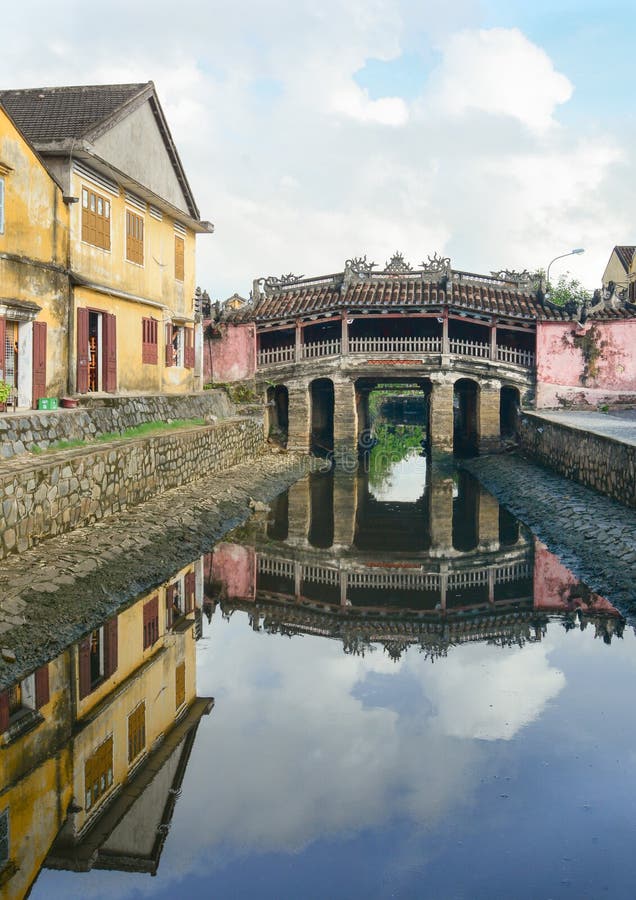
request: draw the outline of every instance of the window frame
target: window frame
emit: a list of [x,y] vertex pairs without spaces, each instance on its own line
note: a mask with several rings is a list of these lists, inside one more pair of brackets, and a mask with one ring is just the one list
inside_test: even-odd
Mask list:
[[[146,707],[145,700],[141,700],[128,716],[128,763],[131,765],[136,762],[146,749]],[[137,721],[141,718],[141,722]]]
[[186,698],[186,684],[185,661],[181,661],[175,668],[175,709],[177,712],[185,706]]
[[[125,209],[125,255],[126,261],[132,264],[143,268],[145,263],[145,219],[143,215],[127,207]],[[129,227],[130,223],[140,225],[141,237],[130,234]],[[136,244],[140,245],[140,251],[136,258],[134,255],[134,245]],[[133,255],[131,256],[131,250],[133,251]]]
[[[113,212],[112,201],[92,187],[82,183],[80,191],[81,227],[81,242],[96,247],[106,252],[111,252],[112,238],[112,216]],[[90,228],[89,222],[85,220],[85,213],[95,217],[96,223],[92,225],[96,238],[98,233],[97,223],[108,223],[107,236],[105,226],[102,233],[104,239],[104,244],[85,236]],[[91,209],[91,196],[94,200],[95,206]],[[102,212],[98,212],[101,200]],[[107,215],[103,211],[107,209]]]
[[159,321],[152,317],[142,317],[142,364],[158,365],[158,329]]
[[5,180],[3,176],[0,176],[0,235],[3,235],[5,232]]
[[[114,747],[113,736],[111,733],[84,761],[84,794],[85,810],[88,815],[110,791],[114,785]],[[110,746],[110,766],[105,768],[99,758],[100,754],[106,754],[108,746]],[[90,781],[90,793],[88,777],[90,765],[96,769],[97,781]],[[93,789],[96,784],[97,788],[96,796]]]
[[[10,823],[9,808],[7,805],[0,813],[0,872],[6,867],[10,860]],[[2,846],[4,842],[6,846],[6,850],[3,852]],[[5,827],[3,829],[3,823],[6,823]]]
[[174,262],[175,280],[181,283],[185,282],[185,235],[175,234],[174,256],[175,254]]

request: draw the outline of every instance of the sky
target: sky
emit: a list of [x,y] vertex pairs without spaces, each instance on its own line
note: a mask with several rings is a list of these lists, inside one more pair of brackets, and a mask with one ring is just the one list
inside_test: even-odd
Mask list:
[[502,269],[545,269],[553,257],[582,246],[586,253],[555,263],[553,276],[568,272],[589,288],[597,287],[614,244],[636,243],[633,224],[636,121],[632,106],[632,44],[636,31],[628,2],[480,0],[240,0],[108,2],[95,7],[73,0],[48,4],[26,0],[3,9],[3,52],[0,58],[0,84],[5,88],[76,84],[154,81],[203,218],[215,223],[215,235],[198,237],[197,283],[218,300],[237,292],[247,297],[253,278],[286,273],[309,276],[343,271],[345,259],[363,254],[381,266],[398,250],[415,267],[435,252],[450,256],[454,268],[481,273]]

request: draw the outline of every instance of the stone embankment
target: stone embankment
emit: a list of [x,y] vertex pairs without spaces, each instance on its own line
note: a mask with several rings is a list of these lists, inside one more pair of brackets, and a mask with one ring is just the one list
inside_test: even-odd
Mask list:
[[568,480],[516,454],[479,458],[464,462],[463,466],[476,475],[486,488],[545,543],[551,552],[557,554],[565,565],[591,588],[612,602],[632,623],[636,625],[636,533],[633,510],[588,488]]
[[229,468],[257,456],[265,448],[262,416],[228,418],[213,425],[199,426],[143,438],[114,441],[33,457],[22,456],[5,462],[0,468],[0,558],[23,552],[41,541],[96,522],[166,491]]
[[523,451],[539,462],[550,467],[559,474],[596,490],[631,507],[636,507],[636,441],[633,437],[636,429],[627,422],[621,429],[622,420],[600,414],[536,413],[523,412],[520,423],[520,444]]
[[151,421],[216,417],[221,420],[234,414],[234,407],[223,390],[212,390],[196,394],[179,395],[88,396],[81,399],[82,407],[72,410],[42,411],[28,411],[0,415],[0,454],[5,459],[21,455],[35,447],[43,450],[61,441],[84,440],[126,430]]
[[0,661],[0,690],[53,657],[114,614],[175,575],[177,571],[211,549],[222,536],[251,516],[250,500],[267,502],[316,465],[309,457],[267,453],[232,468],[168,491],[137,507],[119,513],[92,526],[50,540],[4,561],[0,569],[0,646],[15,654],[15,662]]

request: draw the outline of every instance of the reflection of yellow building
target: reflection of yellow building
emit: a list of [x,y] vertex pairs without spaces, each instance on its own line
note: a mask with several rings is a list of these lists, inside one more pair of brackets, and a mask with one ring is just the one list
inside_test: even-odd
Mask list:
[[195,667],[195,617],[202,598],[202,566],[199,562],[184,569],[169,582],[110,619],[54,661],[0,695],[0,730],[2,734],[0,797],[0,883],[5,897],[23,896],[45,860],[50,867],[80,869],[100,867],[156,871],[165,834],[160,827],[169,821],[200,716],[210,710],[210,700],[196,698]]
[[188,391],[200,387],[201,330],[194,313],[196,233],[212,232],[212,225],[202,221],[153,85],[141,84],[0,91],[0,98],[62,186],[70,211],[70,238],[67,249],[71,293],[68,354],[69,388],[77,392]]
[[41,396],[66,392],[66,372],[69,286],[67,272],[69,212],[60,186],[49,173],[29,142],[0,105],[0,378],[13,386],[12,406],[30,408]]

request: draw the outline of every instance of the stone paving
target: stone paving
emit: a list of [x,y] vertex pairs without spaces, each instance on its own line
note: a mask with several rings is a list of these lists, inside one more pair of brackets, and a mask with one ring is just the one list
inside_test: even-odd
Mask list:
[[636,410],[613,411],[606,413],[591,411],[542,411],[533,412],[534,416],[545,418],[549,421],[560,423],[570,427],[612,438],[636,446]]
[[316,465],[316,461],[291,454],[265,454],[258,458],[220,473],[163,493],[154,499],[92,525],[52,539],[0,564],[0,687],[5,686],[51,658],[98,625],[118,609],[170,578],[175,572],[207,551],[228,531],[250,516],[249,500],[268,501]]
[[554,552],[571,571],[592,589],[609,599],[632,623],[636,625],[636,512],[590,489],[562,477],[514,453],[509,455],[484,457],[464,462],[464,467],[476,475],[486,488],[525,524]]

